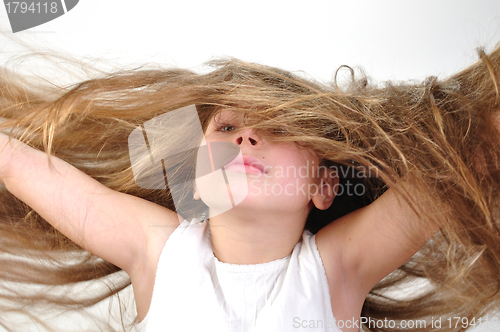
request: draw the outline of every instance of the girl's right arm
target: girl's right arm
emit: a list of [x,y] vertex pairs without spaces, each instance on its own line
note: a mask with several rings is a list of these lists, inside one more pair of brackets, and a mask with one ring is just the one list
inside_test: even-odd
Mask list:
[[69,164],[54,156],[48,157],[46,153],[34,149],[1,133],[0,136],[0,180],[11,193],[32,208],[54,227],[81,247],[119,267],[130,274],[139,269],[152,258],[150,254],[163,244],[179,223],[178,215],[170,210],[140,198],[113,191]]

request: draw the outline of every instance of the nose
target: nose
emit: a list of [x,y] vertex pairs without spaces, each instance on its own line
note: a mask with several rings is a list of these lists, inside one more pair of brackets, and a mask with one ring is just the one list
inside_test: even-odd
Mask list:
[[235,143],[239,145],[245,144],[249,144],[253,146],[256,146],[261,144],[261,140],[259,136],[251,129],[243,129],[245,130],[239,132],[239,136],[238,134],[235,139]]

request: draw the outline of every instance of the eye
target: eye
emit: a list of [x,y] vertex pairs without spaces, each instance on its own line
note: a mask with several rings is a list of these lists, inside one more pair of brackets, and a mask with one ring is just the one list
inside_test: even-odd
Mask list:
[[287,134],[287,131],[284,129],[275,129],[271,132],[275,135],[283,135]]
[[221,124],[223,125],[219,126],[218,131],[224,132],[228,132],[236,130],[236,127],[233,126],[228,124]]

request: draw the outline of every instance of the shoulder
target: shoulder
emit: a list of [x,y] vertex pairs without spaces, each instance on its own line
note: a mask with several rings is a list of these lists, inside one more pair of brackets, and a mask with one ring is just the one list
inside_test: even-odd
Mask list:
[[159,222],[152,222],[144,226],[147,240],[145,249],[132,270],[128,273],[132,282],[138,317],[140,321],[144,319],[150,307],[157,274],[157,270],[160,258],[164,248],[167,242],[172,236],[180,225],[178,221],[174,220],[163,219]]
[[[157,225],[151,232],[147,251],[141,262],[130,276],[132,282],[139,320],[143,320],[150,309],[153,298],[153,291],[157,292],[156,279],[162,280],[162,288],[177,284],[179,280],[183,279],[187,277],[186,273],[179,273],[180,266],[175,264],[189,259],[190,252],[196,251],[196,243],[202,245],[203,233],[206,228],[206,222],[201,222],[196,218],[190,221],[185,220],[181,223],[174,227],[166,225]],[[170,265],[174,267],[177,273],[171,273]],[[182,269],[186,268],[184,263]]]
[[152,221],[145,225],[146,241],[146,247],[143,252],[144,252],[135,269],[137,270],[139,274],[145,269],[152,269],[156,270],[158,264],[161,256],[167,244],[173,245],[173,242],[181,243],[183,242],[174,240],[184,233],[184,237],[189,233],[188,230],[192,230],[199,222],[196,218],[191,221],[187,221],[178,215],[174,216],[170,216],[170,220],[166,219],[162,220]]
[[390,188],[385,193],[372,203],[330,223],[317,233],[316,238],[318,249],[321,255],[327,276],[334,282],[342,284],[342,289],[348,290],[359,299],[364,298],[377,283],[393,271],[402,265],[423,246],[436,230],[420,220],[420,216],[394,189]]
[[[360,315],[362,306],[367,295],[365,288],[361,287],[354,269],[350,268],[350,264],[346,261],[343,235],[339,234],[333,240],[329,233],[320,231],[315,236],[315,240],[318,252],[321,258],[321,262],[323,265],[327,281],[331,307],[335,319],[346,321],[357,320]],[[340,221],[341,223],[348,222],[350,218],[356,216],[352,216]]]
[[147,238],[146,247],[142,256],[134,270],[131,274],[143,275],[144,271],[153,271],[156,275],[156,270],[165,249],[172,249],[169,251],[177,251],[168,253],[171,256],[180,255],[186,248],[192,246],[192,242],[201,240],[200,232],[204,232],[207,224],[195,218],[190,221],[181,218],[180,216],[176,215],[177,220],[173,221],[162,220],[164,222],[149,223],[146,227]]

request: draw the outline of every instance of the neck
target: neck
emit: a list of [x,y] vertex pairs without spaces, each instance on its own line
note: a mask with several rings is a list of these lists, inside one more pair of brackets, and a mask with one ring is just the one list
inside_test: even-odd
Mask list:
[[210,218],[210,227],[212,247],[215,256],[220,261],[233,264],[260,264],[283,258],[289,255],[302,236],[307,214],[278,212],[273,214],[265,213],[258,213],[254,210],[248,210],[240,208],[235,208],[222,214]]

